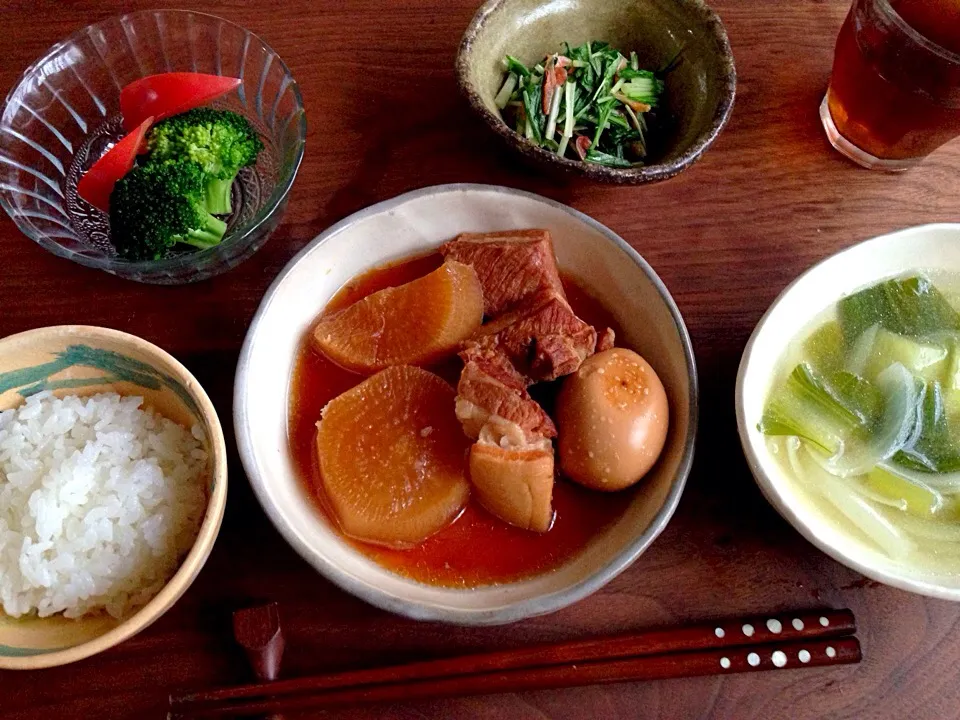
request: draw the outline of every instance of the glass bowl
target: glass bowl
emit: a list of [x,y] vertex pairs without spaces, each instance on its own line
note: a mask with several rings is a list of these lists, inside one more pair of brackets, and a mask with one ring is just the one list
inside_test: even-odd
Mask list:
[[[125,14],[91,25],[52,47],[45,55],[26,70],[7,97],[0,124],[0,203],[22,232],[55,255],[135,281],[159,284],[183,284],[208,278],[235,267],[259,249],[279,223],[304,151],[306,122],[301,93],[287,66],[265,42],[240,26],[211,15],[189,11],[159,10]],[[233,187],[233,206],[224,240],[211,250],[176,252],[156,261],[132,262],[119,259],[110,241],[108,217],[76,195],[76,180],[123,134],[119,109],[120,89],[140,77],[172,71],[190,71],[242,78],[241,87],[212,104],[245,115],[260,133],[265,145],[254,167],[243,169]]]

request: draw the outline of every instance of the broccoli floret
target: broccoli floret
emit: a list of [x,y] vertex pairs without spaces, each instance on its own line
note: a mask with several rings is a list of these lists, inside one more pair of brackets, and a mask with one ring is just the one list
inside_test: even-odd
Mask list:
[[207,176],[205,189],[207,209],[214,214],[225,214],[231,212],[230,196],[232,184],[240,168],[253,165],[264,144],[247,119],[237,113],[209,108],[198,108],[169,118],[157,124],[148,135],[148,163],[190,160],[199,164]]
[[209,213],[204,205],[205,175],[199,164],[187,161],[152,164],[135,168],[115,184],[110,199],[110,216],[112,241],[120,257],[134,261],[159,259],[176,243],[184,243],[202,249],[213,247],[221,241],[226,230],[226,223]]

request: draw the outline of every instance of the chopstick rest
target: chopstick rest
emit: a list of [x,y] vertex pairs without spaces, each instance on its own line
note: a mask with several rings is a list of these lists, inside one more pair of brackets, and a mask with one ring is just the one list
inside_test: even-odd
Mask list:
[[272,681],[279,677],[280,669],[285,643],[280,624],[278,604],[274,602],[263,606],[257,606],[236,611],[233,615],[233,625],[234,637],[244,650],[256,677],[260,680],[266,682]]

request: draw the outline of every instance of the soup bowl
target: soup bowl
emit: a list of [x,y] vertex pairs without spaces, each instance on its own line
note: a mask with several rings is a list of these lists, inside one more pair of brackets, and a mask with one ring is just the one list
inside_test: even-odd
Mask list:
[[815,318],[845,296],[877,282],[915,270],[944,271],[960,274],[960,224],[936,224],[916,227],[868,240],[835,254],[802,274],[782,292],[759,322],[744,350],[736,384],[736,410],[739,434],[748,464],[763,495],[804,537],[832,558],[872,579],[902,589],[944,599],[960,600],[960,575],[939,574],[907,562],[892,559],[845,521],[821,498],[801,489],[767,446],[766,438],[757,428],[783,355]]
[[[625,241],[589,217],[550,200],[507,188],[472,185],[446,185],[419,190],[363,210],[325,231],[294,258],[268,291],[247,335],[238,368],[235,390],[235,428],[243,464],[264,510],[285,538],[317,570],[340,587],[381,608],[418,619],[467,624],[499,624],[554,611],[589,595],[629,566],[665,528],[679,500],[692,462],[697,415],[697,379],[690,339],[676,305],[654,271]],[[666,445],[659,461],[620,518],[596,535],[575,558],[553,571],[524,580],[469,589],[431,586],[402,577],[375,563],[350,544],[315,507],[295,471],[287,425],[291,377],[302,338],[337,290],[361,273],[394,260],[431,251],[459,233],[536,227],[551,230],[561,268],[611,310],[624,333],[619,341],[644,355],[661,376],[670,403],[671,424]]]
[[140,338],[116,330],[85,326],[55,326],[28,331],[0,340],[0,412],[18,407],[33,393],[49,390],[57,396],[115,392],[121,395],[143,397],[145,406],[188,428],[198,423],[205,435],[209,462],[206,511],[192,548],[163,588],[143,607],[120,620],[101,612],[72,619],[57,614],[47,617],[26,616],[16,619],[5,615],[0,606],[0,669],[35,669],[67,664],[95,655],[137,634],[162,616],[188,589],[204,565],[215,543],[226,507],[227,469],[224,437],[217,414],[203,389],[189,371],[165,351]]

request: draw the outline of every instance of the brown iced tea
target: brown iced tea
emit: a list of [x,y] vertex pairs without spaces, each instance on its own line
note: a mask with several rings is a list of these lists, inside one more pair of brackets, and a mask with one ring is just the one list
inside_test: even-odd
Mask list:
[[841,152],[862,165],[892,170],[909,167],[938,147],[960,134],[960,0],[855,0],[838,37],[831,81],[820,113],[830,141]]

